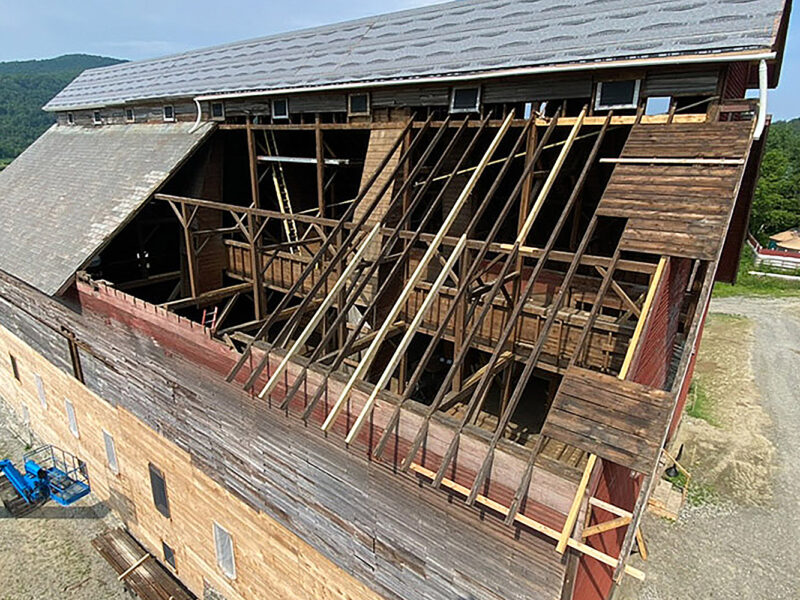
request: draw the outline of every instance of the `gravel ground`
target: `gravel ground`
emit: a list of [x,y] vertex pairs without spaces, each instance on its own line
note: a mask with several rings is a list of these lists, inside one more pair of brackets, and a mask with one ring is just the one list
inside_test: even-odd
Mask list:
[[[626,579],[615,600],[660,600],[711,599],[800,600],[800,558],[794,545],[800,530],[800,306],[799,300],[779,299],[726,298],[713,300],[711,312],[745,316],[752,324],[752,334],[744,335],[738,342],[750,351],[742,373],[734,353],[717,359],[734,363],[728,374],[736,386],[718,400],[730,414],[741,413],[738,425],[722,422],[719,429],[733,431],[730,441],[739,456],[732,462],[730,450],[721,450],[720,462],[738,463],[731,479],[738,485],[759,487],[737,495],[735,490],[723,488],[723,496],[708,504],[685,506],[678,521],[674,524],[647,514],[643,526],[651,556],[646,564],[635,556],[631,563],[647,572],[647,580],[643,584]],[[766,473],[768,482],[746,484],[748,471]],[[699,465],[715,465],[715,447],[712,443]],[[698,359],[698,372],[704,351],[702,346]],[[690,428],[698,424],[688,419]],[[705,473],[692,473],[701,478]]]
[[[108,528],[117,526],[116,518],[90,495],[67,508],[50,501],[22,518],[13,519],[0,503],[0,600],[47,600],[54,599],[93,600],[129,600],[135,597],[124,590],[114,571],[94,549],[90,542],[95,536]],[[23,441],[13,435],[12,431],[19,431],[0,400],[0,458],[11,458],[18,467],[25,449]]]

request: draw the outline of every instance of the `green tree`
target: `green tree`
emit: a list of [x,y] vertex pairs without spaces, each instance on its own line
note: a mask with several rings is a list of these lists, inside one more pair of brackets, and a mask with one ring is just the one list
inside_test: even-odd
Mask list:
[[751,232],[758,238],[760,243],[766,244],[770,235],[795,227],[800,226],[800,118],[786,122],[776,122],[770,127],[765,154],[762,163],[760,175],[755,192],[750,225]]

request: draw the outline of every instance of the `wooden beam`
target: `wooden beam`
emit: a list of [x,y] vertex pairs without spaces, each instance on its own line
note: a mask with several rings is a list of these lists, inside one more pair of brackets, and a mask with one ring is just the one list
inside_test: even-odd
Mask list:
[[590,454],[571,506],[557,544],[556,549],[558,553],[563,554],[567,546],[576,522],[581,505],[584,498],[589,481],[597,459],[596,454]]
[[355,439],[365,422],[366,417],[370,413],[378,394],[388,383],[391,377],[411,343],[421,323],[437,296],[439,290],[451,273],[456,261],[461,257],[467,237],[462,237],[459,244],[452,250],[451,254],[431,288],[428,292],[395,351],[383,371],[378,381],[374,386],[373,390],[363,406],[355,422],[346,437],[345,442],[349,444]]
[[[462,400],[472,392],[474,388],[479,382],[490,366],[487,364],[481,367],[462,382],[461,388],[457,391],[452,391],[445,395],[440,406],[440,411],[446,411],[455,404]],[[495,374],[502,369],[513,362],[514,358],[514,354],[509,351],[503,354],[494,366]]]
[[[481,167],[474,172],[446,217],[443,223],[426,252],[420,260],[415,270],[409,278],[404,288],[394,305],[389,311],[381,328],[382,333],[377,336],[353,373],[331,409],[321,428],[325,431],[329,430],[344,406],[346,401],[356,382],[363,377],[377,355],[378,350],[385,336],[385,331],[396,319],[416,285],[426,271],[428,265],[441,244],[442,239],[450,228],[475,187],[487,164],[497,149],[509,128],[514,115],[513,110],[506,119],[503,126],[499,130],[481,159],[480,163]],[[466,242],[466,235],[461,236]]]
[[193,306],[199,306],[203,304],[209,304],[226,298],[246,290],[252,286],[248,283],[242,283],[203,293],[195,297],[175,300],[161,304],[160,306],[174,311]]
[[258,395],[259,399],[270,393],[277,385],[292,359],[300,350],[322,320],[330,307],[334,304],[340,291],[359,265],[379,232],[380,227],[376,224],[364,238],[355,255],[348,263],[346,267],[318,308],[312,318],[286,353],[282,360]]
[[734,165],[740,165],[744,164],[744,159],[715,159],[693,158],[661,158],[655,157],[653,158],[601,158],[599,162],[607,164],[629,164],[652,165],[675,165],[698,166],[721,165],[719,166]]
[[320,218],[325,216],[324,187],[324,166],[325,168],[324,151],[323,132],[321,128],[320,114],[315,114],[315,140],[316,162],[316,171],[317,201],[319,214]]
[[[619,565],[619,560],[570,537],[567,542],[568,546],[599,561],[612,567]],[[515,522],[554,540],[560,540],[561,534],[556,530],[522,514],[518,514],[514,518]],[[476,500],[477,503],[503,516],[507,515],[509,509],[503,505],[483,495],[479,495]],[[464,496],[468,495],[469,489],[445,477],[442,481],[442,486]],[[416,463],[412,463],[409,469],[430,480],[435,476],[433,472]],[[641,581],[645,580],[645,574],[641,571],[625,564],[625,573]]]
[[621,508],[599,499],[595,497],[590,497],[589,504],[595,507],[606,511],[616,515],[619,517],[623,517],[632,518],[634,514]]
[[623,516],[625,517],[619,517],[594,525],[588,527],[582,531],[581,536],[583,539],[622,527],[631,523],[631,517]]
[[135,570],[151,557],[151,554],[147,553],[142,556],[132,565],[127,569],[120,574],[117,578],[118,581],[122,581],[125,579]]
[[629,343],[625,358],[619,374],[619,379],[625,379],[632,363],[634,356],[637,351],[638,343],[644,328],[645,323],[648,316],[665,268],[667,259],[666,257],[661,257],[652,279],[633,335]]

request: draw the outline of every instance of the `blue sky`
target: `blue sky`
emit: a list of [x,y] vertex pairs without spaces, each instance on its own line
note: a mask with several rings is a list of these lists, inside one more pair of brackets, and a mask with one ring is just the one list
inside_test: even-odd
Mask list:
[[[68,53],[89,53],[132,59],[148,58],[233,41],[434,3],[430,0],[350,0],[345,3],[318,0],[270,2],[255,0],[138,0],[111,3],[106,0],[83,0],[79,2],[67,2],[63,0],[0,0],[0,61],[51,57]],[[779,89],[770,94],[769,108],[777,120],[800,117],[800,24],[797,16],[793,14]]]

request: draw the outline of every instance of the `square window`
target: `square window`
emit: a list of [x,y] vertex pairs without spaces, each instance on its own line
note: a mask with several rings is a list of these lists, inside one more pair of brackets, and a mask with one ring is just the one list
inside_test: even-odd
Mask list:
[[135,112],[133,108],[126,108],[125,111],[125,118],[126,122],[131,123],[135,122]]
[[370,115],[370,97],[368,93],[359,93],[357,94],[350,94],[348,97],[348,115]]
[[67,415],[68,420],[69,428],[73,435],[77,438],[79,438],[79,433],[77,421],[74,407],[72,403],[69,399],[65,399],[65,407]]
[[149,468],[151,487],[154,503],[158,511],[166,518],[170,518],[170,512],[164,475],[160,470],[151,463],[149,463]]
[[163,555],[165,563],[169,565],[173,570],[176,569],[175,557],[173,549],[165,542],[162,539],[162,547]]
[[14,377],[17,381],[21,381],[20,376],[17,360],[14,355],[9,354],[12,372]]
[[34,378],[37,391],[40,402],[43,409],[47,409],[47,403],[45,391],[43,381],[39,374],[34,374]]
[[231,579],[235,579],[236,575],[234,552],[233,543],[230,533],[214,521],[213,526],[213,531],[217,561],[220,568],[225,575]]
[[225,108],[223,102],[211,102],[211,118],[214,120],[225,120]]
[[102,120],[100,111],[95,110],[97,111],[93,111],[93,122],[96,126],[102,124]]
[[628,80],[624,81],[618,81],[598,82],[596,91],[595,110],[623,109],[635,109],[638,104],[640,80]]
[[272,99],[272,115],[273,119],[289,119],[288,101],[287,99]]
[[478,112],[480,108],[480,101],[481,91],[480,87],[465,87],[463,88],[454,88],[452,92],[450,111],[452,113],[461,113]]
[[163,107],[163,118],[165,122],[175,122],[175,116],[174,107],[171,105],[167,105]]
[[75,121],[74,119],[74,115],[72,112],[68,112],[67,115],[67,123],[70,125],[74,125]]
[[107,431],[103,430],[102,432],[103,436],[108,465],[111,471],[116,474],[119,474],[119,471],[115,446],[114,439]]

